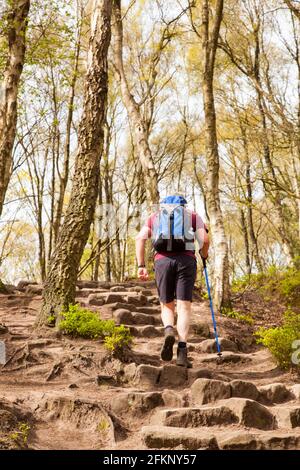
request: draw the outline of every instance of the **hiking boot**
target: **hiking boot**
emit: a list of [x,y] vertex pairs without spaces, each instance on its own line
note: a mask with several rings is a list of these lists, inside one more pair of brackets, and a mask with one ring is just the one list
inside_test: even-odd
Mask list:
[[175,342],[175,335],[174,328],[172,327],[167,327],[165,330],[165,337],[163,346],[161,350],[161,359],[164,361],[171,361],[173,357],[173,346]]
[[188,360],[187,355],[187,348],[185,347],[178,347],[177,350],[177,359],[176,363],[179,367],[180,366],[188,368],[192,368],[192,363]]

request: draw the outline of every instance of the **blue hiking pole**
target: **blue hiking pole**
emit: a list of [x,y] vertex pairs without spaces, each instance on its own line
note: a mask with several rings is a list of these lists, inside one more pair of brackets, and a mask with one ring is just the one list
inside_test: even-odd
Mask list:
[[214,311],[212,299],[211,295],[211,291],[209,282],[207,269],[206,262],[206,261],[203,257],[202,259],[204,270],[206,283],[209,300],[210,307],[212,318],[214,330],[216,344],[217,346],[217,354],[219,357],[222,356],[217,330],[217,328]]

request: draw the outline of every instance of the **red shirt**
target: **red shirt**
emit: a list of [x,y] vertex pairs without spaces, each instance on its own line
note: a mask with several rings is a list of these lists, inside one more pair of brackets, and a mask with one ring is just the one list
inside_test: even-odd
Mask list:
[[[179,254],[183,254],[194,257],[195,259],[195,251],[193,250],[185,250],[185,251],[178,253],[180,252],[160,252],[155,253],[155,255],[154,259],[157,260],[166,257],[175,256]],[[193,211],[190,211],[192,216],[192,227],[194,232],[200,228],[205,228],[205,225],[200,215]],[[151,213],[150,217],[146,220],[145,225],[149,230],[149,238],[152,236],[153,232],[154,221],[157,216],[158,218],[158,212],[156,212],[152,214]]]

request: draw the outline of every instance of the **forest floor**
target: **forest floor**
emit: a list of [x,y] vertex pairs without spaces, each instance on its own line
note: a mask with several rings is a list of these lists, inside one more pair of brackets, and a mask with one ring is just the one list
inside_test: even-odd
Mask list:
[[194,367],[188,370],[175,365],[176,348],[172,363],[163,363],[160,359],[160,350],[163,339],[163,329],[160,322],[160,308],[153,282],[132,281],[121,284],[86,282],[78,282],[76,301],[101,314],[102,318],[126,318],[134,337],[132,352],[124,361],[112,359],[101,341],[73,339],[49,327],[37,331],[33,326],[41,304],[42,287],[29,284],[6,295],[0,293],[0,339],[6,343],[7,361],[0,369],[0,449],[26,448],[33,449],[131,449],[163,448],[194,449],[300,449],[300,387],[297,376],[278,368],[268,351],[254,342],[253,329],[258,326],[276,324],[278,313],[284,308],[273,301],[265,303],[254,295],[246,294],[236,302],[242,312],[254,312],[255,326],[222,316],[217,317],[223,352],[222,360],[217,359],[208,302],[195,295],[189,344],[189,355]]

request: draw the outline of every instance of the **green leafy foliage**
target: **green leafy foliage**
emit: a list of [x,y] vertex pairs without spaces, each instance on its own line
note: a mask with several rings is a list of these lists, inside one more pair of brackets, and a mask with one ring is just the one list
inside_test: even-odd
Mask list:
[[107,349],[113,353],[115,355],[119,355],[121,354],[125,346],[129,347],[132,341],[132,337],[130,334],[129,329],[124,326],[125,325],[121,325],[119,326],[115,326],[115,327],[111,335],[109,335],[105,336],[104,343]]
[[70,305],[68,311],[62,312],[63,318],[59,325],[59,328],[66,333],[72,336],[93,339],[104,339],[104,345],[113,355],[120,355],[126,347],[130,347],[132,341],[132,337],[128,328],[123,325],[117,326],[113,320],[104,320],[99,317],[98,314],[87,309],[83,308],[77,304],[75,305]]
[[251,315],[242,314],[234,310],[227,308],[223,308],[221,312],[222,314],[223,315],[229,318],[230,318],[252,325],[254,324],[254,320]]
[[31,429],[29,424],[25,423],[19,423],[18,428],[15,432],[11,433],[9,437],[14,441],[20,442],[24,445],[27,445],[28,438],[30,429]]
[[276,360],[279,366],[285,369],[288,369],[298,364],[293,364],[292,357],[294,351],[293,344],[296,341],[300,339],[300,315],[288,309],[284,314],[283,324],[281,326],[272,328],[260,328],[254,333],[257,338],[257,343],[262,344],[267,347]]
[[56,320],[56,319],[55,315],[49,315],[47,319],[47,325],[50,326],[55,326]]
[[234,281],[232,287],[232,292],[240,292],[249,289],[258,290],[264,297],[266,301],[274,297],[274,295],[278,297],[288,305],[295,306],[300,304],[300,269],[296,266],[289,267],[285,269],[281,270],[274,266],[271,266],[266,273],[253,274],[245,276]]

